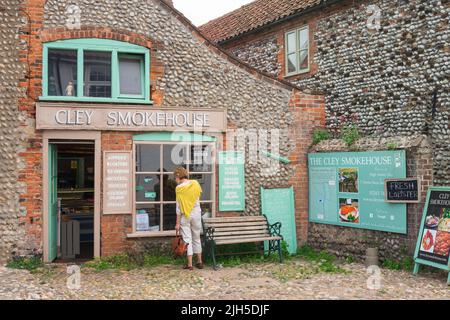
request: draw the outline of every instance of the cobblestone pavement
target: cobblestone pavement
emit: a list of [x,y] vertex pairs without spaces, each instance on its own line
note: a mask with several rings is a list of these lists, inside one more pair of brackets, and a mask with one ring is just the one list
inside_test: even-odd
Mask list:
[[368,276],[363,265],[357,264],[346,264],[341,267],[347,272],[325,273],[320,271],[311,263],[298,260],[281,265],[277,264],[255,264],[223,269],[216,271],[209,269],[190,271],[181,270],[179,266],[162,266],[149,269],[139,269],[130,271],[81,269],[81,288],[77,290],[68,290],[67,283],[66,265],[56,265],[45,271],[32,273],[22,270],[13,270],[0,266],[0,299],[194,299],[238,299],[395,299],[450,299],[450,288],[446,284],[446,273],[424,273],[417,277],[405,272],[382,269],[381,289],[370,291],[367,287]]

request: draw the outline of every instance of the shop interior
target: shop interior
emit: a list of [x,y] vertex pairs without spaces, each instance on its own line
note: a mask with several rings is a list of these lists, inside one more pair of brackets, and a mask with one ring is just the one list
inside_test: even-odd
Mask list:
[[94,142],[56,142],[57,154],[57,186],[58,208],[58,260],[88,260],[94,258],[94,189],[95,147]]

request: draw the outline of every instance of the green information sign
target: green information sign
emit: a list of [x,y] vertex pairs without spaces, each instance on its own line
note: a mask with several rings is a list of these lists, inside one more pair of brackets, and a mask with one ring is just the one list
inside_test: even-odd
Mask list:
[[405,234],[407,233],[407,221],[406,204],[389,203],[385,202],[385,179],[393,179],[406,178],[406,151],[400,151],[360,152],[330,153],[319,153],[309,154],[308,160],[309,168],[309,218],[310,222],[327,224]]
[[[421,265],[426,265],[445,270],[450,272],[450,187],[430,187],[428,191],[427,198],[420,229],[415,254],[415,263],[414,274],[418,274]],[[450,285],[450,273],[449,274],[447,283]]]
[[227,151],[227,152],[219,152],[219,211],[245,211],[245,158],[242,152]]
[[283,236],[283,240],[288,244],[288,249],[289,253],[293,254],[297,252],[297,239],[296,232],[295,213],[294,190],[292,186],[291,188],[277,189],[265,189],[261,188],[261,198],[262,214],[267,216],[268,222],[271,224],[281,222],[281,235]]

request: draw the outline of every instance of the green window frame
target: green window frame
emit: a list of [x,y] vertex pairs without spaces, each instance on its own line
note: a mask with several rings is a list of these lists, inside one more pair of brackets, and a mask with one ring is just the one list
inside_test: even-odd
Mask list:
[[[42,95],[38,100],[45,101],[61,101],[84,102],[115,103],[142,104],[152,104],[150,93],[150,50],[144,47],[124,42],[113,40],[87,38],[89,39],[79,39],[61,40],[43,44],[43,71],[42,76],[43,86]],[[49,63],[48,58],[50,49],[76,51],[77,55],[76,64],[77,71],[76,96],[57,96],[49,95]],[[111,97],[94,97],[84,96],[84,88],[85,80],[84,75],[85,71],[84,60],[84,52],[109,52],[111,55]],[[120,73],[119,58],[122,57],[131,58],[140,60],[141,74],[141,95],[121,94],[120,87]]]
[[[304,25],[306,26],[289,31],[285,33],[285,71],[286,77],[300,74],[310,72],[310,46],[309,25]],[[307,67],[301,67],[301,60],[302,54],[307,54]],[[293,60],[295,61],[294,70],[291,71],[289,63]],[[305,30],[307,37],[306,46],[302,46],[302,42],[304,44],[304,40]]]
[[[205,191],[206,198],[199,200],[203,215],[208,210],[214,218],[216,211],[216,167],[215,163],[217,138],[208,136],[185,132],[150,132],[152,133],[138,134],[133,137],[134,178],[133,203],[133,233],[127,237],[147,237],[172,236],[176,233],[173,229],[165,228],[168,220],[166,213],[171,212],[176,208],[176,200],[165,199],[164,184],[169,182],[173,175],[172,169],[165,170],[167,153],[163,149],[176,146],[183,148],[185,157],[182,166],[186,167],[190,177],[200,181],[203,177],[205,185],[210,180],[208,184],[210,193],[206,195]],[[155,177],[159,177],[159,198],[146,200],[138,198],[137,193],[142,192],[145,199],[147,193],[145,187],[141,185],[138,186],[138,181],[143,182],[146,178],[151,180]],[[196,163],[192,161],[195,156],[195,148],[203,150],[206,147],[211,156],[211,166],[205,170],[192,166]],[[155,162],[142,162],[138,160],[139,153],[137,149],[141,147],[149,147],[158,148],[158,151],[153,153],[157,159]],[[154,221],[149,224],[149,230],[138,230],[137,223],[137,218],[139,214],[149,214],[149,221],[151,221],[149,212],[153,213],[152,217]],[[155,192],[148,192],[150,197],[155,197],[156,190]],[[155,168],[160,168],[154,170],[148,166],[149,163]],[[145,168],[142,167],[144,163],[146,164]],[[163,178],[168,176],[168,180]]]

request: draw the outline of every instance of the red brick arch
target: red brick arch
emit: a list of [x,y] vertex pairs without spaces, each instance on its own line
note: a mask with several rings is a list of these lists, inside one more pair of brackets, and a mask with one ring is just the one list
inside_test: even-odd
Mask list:
[[[155,41],[140,34],[124,30],[106,27],[83,27],[80,29],[56,28],[43,30],[41,34],[41,41],[44,43],[60,40],[83,38],[93,38],[106,39],[126,42],[142,46],[151,49],[155,47]],[[158,43],[158,47],[163,44]]]

